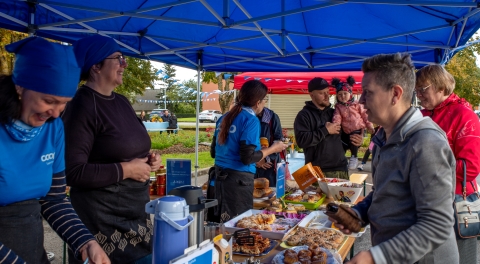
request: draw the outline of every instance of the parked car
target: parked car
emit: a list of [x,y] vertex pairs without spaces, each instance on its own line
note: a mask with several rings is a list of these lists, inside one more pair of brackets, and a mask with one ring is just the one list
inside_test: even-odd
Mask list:
[[203,110],[199,115],[199,122],[208,121],[216,123],[216,122],[222,115],[222,113],[220,111],[216,110]]

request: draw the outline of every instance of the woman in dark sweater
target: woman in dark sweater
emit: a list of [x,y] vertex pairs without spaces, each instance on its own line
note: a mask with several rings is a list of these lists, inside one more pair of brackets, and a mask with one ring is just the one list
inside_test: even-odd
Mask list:
[[[85,85],[79,88],[73,100],[67,105],[63,118],[65,124],[66,142],[66,162],[67,182],[71,187],[71,196],[72,204],[81,218],[111,259],[112,263],[151,263],[151,239],[153,228],[149,215],[145,213],[144,207],[149,200],[149,182],[150,172],[158,169],[161,161],[159,155],[149,154],[151,143],[149,135],[128,101],[124,96],[113,92],[116,87],[122,84],[122,76],[127,65],[118,45],[113,39],[97,35],[79,40],[75,45],[75,54],[82,68],[81,79],[86,80]],[[70,259],[70,263],[77,263]]]

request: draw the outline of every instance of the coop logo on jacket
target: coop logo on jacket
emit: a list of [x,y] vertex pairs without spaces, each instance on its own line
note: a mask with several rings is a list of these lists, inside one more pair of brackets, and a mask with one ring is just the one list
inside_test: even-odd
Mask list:
[[51,164],[53,161],[55,157],[55,152],[51,153],[49,153],[41,156],[41,160],[42,162],[46,162],[47,165]]

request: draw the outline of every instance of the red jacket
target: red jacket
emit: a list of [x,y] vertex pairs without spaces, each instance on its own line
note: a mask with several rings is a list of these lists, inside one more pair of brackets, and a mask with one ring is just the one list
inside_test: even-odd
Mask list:
[[450,146],[456,159],[456,183],[455,194],[462,194],[463,168],[462,158],[466,161],[467,171],[467,195],[471,194],[474,190],[470,182],[471,181],[477,189],[475,180],[480,172],[480,124],[478,116],[474,113],[469,103],[464,99],[457,96],[453,92],[447,99],[438,105],[435,109],[431,110],[422,109],[422,115],[431,117],[433,121],[437,123],[445,132]]

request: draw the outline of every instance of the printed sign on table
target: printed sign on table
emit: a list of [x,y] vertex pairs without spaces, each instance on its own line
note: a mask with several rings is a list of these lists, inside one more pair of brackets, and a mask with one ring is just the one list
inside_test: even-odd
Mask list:
[[187,159],[167,159],[166,164],[167,164],[166,187],[166,195],[171,190],[177,187],[187,185],[191,185],[191,160]]
[[285,193],[285,181],[286,163],[284,162],[277,164],[277,175],[276,192],[276,196],[278,197],[282,197]]

